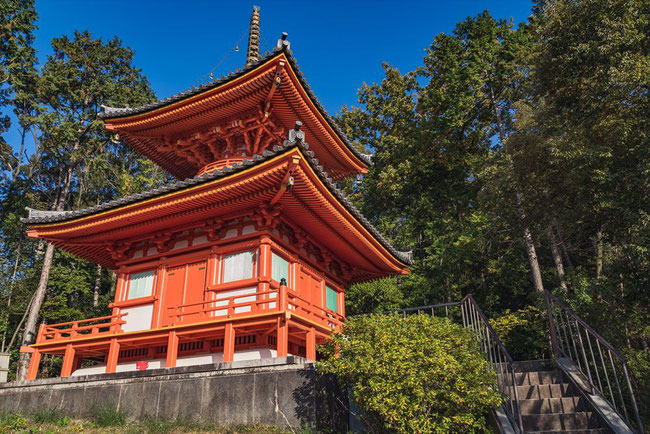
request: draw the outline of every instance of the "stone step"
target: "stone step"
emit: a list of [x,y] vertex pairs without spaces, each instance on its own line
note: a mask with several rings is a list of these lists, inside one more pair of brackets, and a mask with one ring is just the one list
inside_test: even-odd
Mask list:
[[588,410],[588,407],[583,397],[579,396],[573,396],[575,397],[536,399],[525,399],[520,401],[520,408],[522,415],[527,414],[538,414],[561,413],[569,413],[580,412]]
[[566,432],[566,430],[579,430],[599,428],[599,422],[596,414],[591,412],[579,412],[567,414],[544,414],[526,415],[522,414],[522,420],[525,431],[559,431]]
[[[515,380],[517,385],[529,385],[552,384],[564,383],[564,379],[561,371],[557,370],[553,371],[542,371],[520,372],[515,372]],[[506,378],[511,379],[508,375]],[[500,379],[503,375],[499,375]]]
[[559,430],[553,431],[555,430],[547,431],[549,430],[541,431],[527,431],[527,434],[557,434],[561,433],[566,434],[608,434],[612,432],[606,428],[592,428],[590,429],[568,430]]
[[561,398],[574,396],[574,392],[572,386],[567,383],[563,383],[559,384],[531,385],[522,385],[517,387],[518,396],[520,400],[529,399]]
[[545,360],[541,360],[523,361],[519,361],[514,363],[514,367],[517,372],[545,371],[551,371],[556,369],[552,360]]

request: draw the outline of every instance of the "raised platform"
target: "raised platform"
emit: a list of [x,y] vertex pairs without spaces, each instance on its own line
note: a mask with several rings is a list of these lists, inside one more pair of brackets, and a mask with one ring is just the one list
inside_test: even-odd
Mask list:
[[313,363],[299,357],[291,356],[279,358],[119,373],[35,380],[27,382],[0,383],[0,410],[30,414],[42,409],[57,409],[69,416],[82,418],[92,415],[93,411],[106,405],[114,405],[134,420],[147,416],[171,419],[177,418],[213,421],[221,425],[262,423],[297,429],[303,427],[340,432],[347,431],[348,413],[343,403],[347,402],[346,395],[341,392],[333,378],[320,376],[315,372]]

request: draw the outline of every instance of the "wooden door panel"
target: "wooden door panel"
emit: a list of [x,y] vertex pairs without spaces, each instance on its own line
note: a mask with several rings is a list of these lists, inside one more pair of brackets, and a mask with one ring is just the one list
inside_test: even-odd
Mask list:
[[[205,293],[207,269],[206,261],[194,263],[187,265],[186,277],[184,290],[183,305],[193,304],[203,302],[205,298]],[[183,313],[188,315],[183,315],[183,322],[195,322],[201,319],[202,316],[196,313],[203,311],[203,305],[198,304],[183,308]]]
[[179,323],[178,318],[170,317],[170,313],[173,312],[169,307],[179,307],[182,303],[185,284],[186,269],[185,265],[177,267],[169,268],[167,271],[167,276],[165,288],[163,290],[164,304],[162,314],[162,326],[169,325],[173,323]]

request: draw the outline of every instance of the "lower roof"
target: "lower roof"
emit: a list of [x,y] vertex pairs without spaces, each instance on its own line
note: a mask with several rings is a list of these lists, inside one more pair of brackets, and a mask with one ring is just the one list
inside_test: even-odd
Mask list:
[[[383,275],[406,272],[406,265],[411,263],[410,253],[397,250],[383,237],[335,185],[316,159],[306,143],[284,141],[283,145],[231,166],[181,181],[172,182],[162,187],[108,202],[100,205],[73,211],[44,211],[29,209],[29,216],[22,220],[30,225],[29,235],[47,240],[64,249],[85,258],[111,268],[115,265],[108,260],[105,252],[107,240],[119,240],[128,235],[127,227],[151,217],[154,207],[168,206],[183,194],[192,194],[197,188],[211,195],[230,181],[241,183],[241,197],[244,192],[242,181],[251,187],[253,174],[258,177],[259,189],[265,181],[270,186],[271,179],[270,174],[261,172],[262,167],[268,167],[275,162],[279,164],[292,156],[299,155],[305,163],[301,175],[290,195],[283,199],[286,213],[298,213],[305,208],[307,217],[313,215],[330,229],[347,238],[348,248],[357,250],[361,256],[356,260],[354,255],[348,256],[349,260],[370,263],[377,262],[374,276],[362,273],[356,281],[381,276],[380,270],[384,269]],[[182,211],[178,204],[178,210],[169,215],[174,218],[191,208]],[[269,200],[259,193],[254,200]],[[318,204],[312,198],[316,196],[323,197]],[[191,202],[194,209],[200,206],[199,202]],[[342,244],[338,244],[334,252],[342,250]],[[340,217],[334,218],[334,214],[344,217],[344,226]],[[349,230],[359,234],[354,239]],[[249,174],[251,179],[243,177]],[[219,212],[215,208],[211,213]],[[252,201],[248,205],[255,206]]]

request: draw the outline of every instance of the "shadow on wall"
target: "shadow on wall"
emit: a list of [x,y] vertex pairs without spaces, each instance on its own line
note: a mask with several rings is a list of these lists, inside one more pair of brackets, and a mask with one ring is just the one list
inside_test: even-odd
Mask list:
[[300,373],[303,380],[302,385],[293,390],[293,398],[296,405],[295,409],[297,417],[303,427],[310,427],[318,432],[348,432],[349,424],[349,408],[347,394],[340,388],[336,379],[333,375],[320,375],[314,370],[305,370]]

